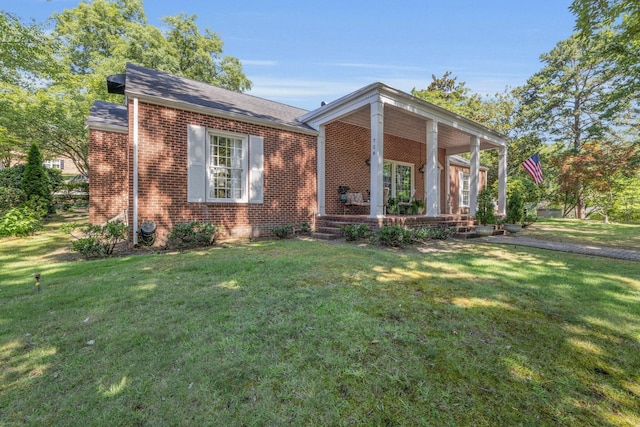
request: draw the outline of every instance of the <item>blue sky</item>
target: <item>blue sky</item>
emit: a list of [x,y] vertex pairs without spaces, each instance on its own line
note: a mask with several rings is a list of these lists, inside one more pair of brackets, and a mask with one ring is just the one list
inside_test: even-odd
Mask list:
[[[144,0],[145,11],[151,24],[162,26],[161,17],[183,13],[198,15],[199,28],[207,27],[219,34],[224,42],[224,54],[240,58],[246,75],[253,83],[251,94],[307,109],[316,109],[322,101],[331,101],[373,82],[380,81],[408,93],[413,88],[425,89],[431,81],[432,73],[439,77],[448,70],[474,92],[489,95],[524,84],[529,76],[541,69],[540,54],[548,52],[561,40],[568,38],[573,33],[574,17],[569,11],[570,0],[351,0],[296,1],[214,0]],[[39,22],[46,20],[53,12],[75,7],[80,0],[0,0],[0,8],[27,20],[32,18]]]

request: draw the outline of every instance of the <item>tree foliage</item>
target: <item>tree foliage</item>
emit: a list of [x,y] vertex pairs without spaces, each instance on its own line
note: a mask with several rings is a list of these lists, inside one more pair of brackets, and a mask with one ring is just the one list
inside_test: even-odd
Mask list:
[[586,40],[575,35],[566,40],[559,42],[551,52],[541,55],[542,62],[546,64],[543,69],[532,76],[523,87],[517,89],[516,93],[520,101],[519,124],[522,128],[528,128],[556,142],[561,142],[569,148],[579,150],[583,143],[604,138],[617,138],[621,127],[625,126],[630,104],[625,100],[612,101],[611,94],[619,82],[619,78],[611,62],[598,57],[594,53],[600,50],[605,42],[602,38],[595,40]]
[[11,43],[0,43],[0,100],[0,161],[6,164],[15,159],[15,152],[25,152],[30,142],[37,142],[47,155],[64,155],[70,157],[81,173],[88,174],[88,134],[84,124],[93,100],[100,99],[122,103],[122,96],[107,94],[105,76],[124,72],[126,61],[214,84],[231,90],[242,91],[249,89],[251,84],[242,71],[242,66],[236,58],[223,55],[223,43],[219,36],[206,28],[202,33],[196,23],[197,16],[181,14],[163,19],[167,28],[161,29],[149,24],[141,0],[87,0],[81,2],[74,8],[52,15],[54,27],[50,33],[35,25],[24,25],[17,18],[0,11],[0,41]]
[[640,177],[636,163],[640,155],[640,151],[637,146],[628,144],[620,144],[604,141],[592,141],[584,144],[580,151],[572,150],[566,151],[554,160],[559,171],[558,178],[559,192],[564,198],[565,214],[576,206],[579,200],[584,200],[586,206],[592,212],[599,212],[607,223],[618,200],[619,194],[626,190],[631,179]]
[[22,179],[22,190],[24,193],[27,200],[34,198],[41,198],[51,200],[51,187],[47,173],[42,164],[43,164],[42,156],[36,143],[32,144],[28,154],[28,159]]
[[456,77],[452,77],[452,71],[446,71],[442,77],[437,77],[432,73],[432,81],[426,89],[419,90],[415,88],[412,89],[411,94],[416,97],[456,113],[473,120],[477,121],[482,109],[482,99],[479,94],[474,93],[468,88],[464,82],[458,82]]
[[615,63],[617,72],[625,82],[617,86],[613,94],[615,98],[626,98],[637,95],[640,91],[640,3],[636,0],[574,0],[570,8],[576,16],[576,28],[582,38],[596,38],[604,34],[608,34],[608,41],[604,48],[598,54],[605,57]]
[[52,63],[50,59],[51,39],[47,37],[42,27],[35,24],[24,24],[15,16],[3,10],[0,10],[0,83],[9,84],[32,85],[34,80],[48,75],[51,69]]

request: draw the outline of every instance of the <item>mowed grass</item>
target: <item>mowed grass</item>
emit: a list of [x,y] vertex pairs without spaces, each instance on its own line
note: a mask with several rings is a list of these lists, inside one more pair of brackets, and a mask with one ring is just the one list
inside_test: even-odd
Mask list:
[[[20,240],[0,240],[0,425],[123,425],[492,425],[640,425],[640,264],[531,249],[449,241],[401,250],[300,240],[248,242],[183,253],[160,253],[91,261],[76,261],[57,248],[67,241],[51,227],[47,234]],[[42,291],[34,290],[33,273],[42,273]]]
[[570,219],[546,219],[540,218],[538,222],[523,230],[523,235],[530,237],[563,242],[614,247],[628,249],[640,250],[640,224],[606,224],[601,221],[582,220]]

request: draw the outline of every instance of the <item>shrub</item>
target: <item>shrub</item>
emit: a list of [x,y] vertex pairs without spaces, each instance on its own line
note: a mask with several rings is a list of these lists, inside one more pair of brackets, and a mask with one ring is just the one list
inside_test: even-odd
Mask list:
[[36,218],[42,219],[48,215],[50,211],[51,204],[50,199],[38,196],[33,196],[22,205],[26,208],[29,209]]
[[478,202],[477,211],[475,217],[478,223],[482,225],[496,224],[496,219],[494,209],[494,205],[492,197],[491,192],[487,186],[478,194]]
[[45,168],[45,171],[47,174],[50,186],[50,193],[54,193],[63,189],[66,183],[62,175],[62,171],[60,169],[50,168]]
[[388,214],[396,214],[399,212],[398,208],[397,199],[393,198],[389,198],[387,204],[387,209],[386,209]]
[[0,186],[0,215],[12,208],[17,207],[21,203],[24,198],[24,193],[20,188],[6,187]]
[[[32,144],[28,154],[28,161],[22,177],[22,190],[24,191],[26,199],[36,198],[48,201],[47,210],[52,210],[52,205],[51,186],[48,172],[42,165],[42,157],[36,143]],[[44,203],[42,201],[38,203]]]
[[384,226],[380,228],[375,238],[377,242],[385,246],[394,247],[406,246],[412,242],[412,231],[397,224],[390,226]]
[[445,240],[455,233],[455,227],[438,227],[436,228],[431,228],[427,229],[427,234],[430,239],[441,240]]
[[25,165],[18,165],[0,170],[0,187],[8,187],[12,188],[21,189],[22,185],[22,178],[24,174]]
[[538,218],[536,215],[532,214],[526,214],[522,220],[522,224],[523,228],[528,226],[536,222]]
[[355,241],[360,239],[369,237],[371,233],[370,232],[369,227],[365,224],[360,224],[356,225],[354,224],[345,225],[340,227],[343,235],[347,241]]
[[167,245],[173,248],[182,249],[195,247],[212,245],[222,228],[209,223],[196,221],[190,221],[192,222],[179,223],[174,226],[169,235]]
[[37,215],[33,210],[25,206],[9,209],[0,219],[0,236],[23,236],[32,235],[42,227],[42,216]]
[[513,190],[508,198],[507,207],[507,214],[505,219],[506,223],[511,224],[517,224],[521,223],[524,216],[524,200],[520,191]]
[[[86,258],[112,255],[117,244],[127,239],[128,227],[122,220],[116,220],[108,222],[104,225],[90,225],[83,230],[83,237],[79,238],[72,242],[72,249],[77,252],[81,253]],[[72,232],[75,227],[75,223],[73,225],[65,227],[65,231]]]
[[270,230],[274,235],[280,239],[284,239],[286,238],[293,233],[293,229],[292,225],[288,224],[285,225],[272,227]]
[[301,233],[307,234],[311,233],[311,227],[309,223],[305,221],[301,223],[300,230]]

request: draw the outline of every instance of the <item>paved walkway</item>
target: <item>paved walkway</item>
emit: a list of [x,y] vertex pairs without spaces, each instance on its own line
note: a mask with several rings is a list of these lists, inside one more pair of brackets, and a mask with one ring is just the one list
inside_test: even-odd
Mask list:
[[510,235],[494,236],[472,239],[489,243],[509,244],[533,247],[544,249],[581,254],[627,260],[640,262],[640,250],[621,249],[608,247],[560,242],[536,239],[515,234],[508,234]]

